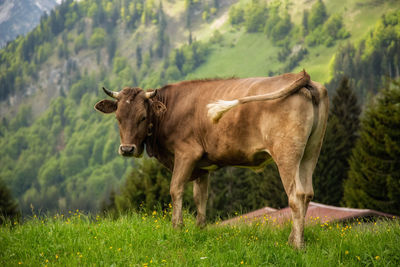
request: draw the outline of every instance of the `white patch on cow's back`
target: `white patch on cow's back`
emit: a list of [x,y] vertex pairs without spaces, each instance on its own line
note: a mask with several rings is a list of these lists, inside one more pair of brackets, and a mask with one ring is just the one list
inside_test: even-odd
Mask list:
[[128,100],[125,101],[127,102],[125,103],[130,104],[130,101]]

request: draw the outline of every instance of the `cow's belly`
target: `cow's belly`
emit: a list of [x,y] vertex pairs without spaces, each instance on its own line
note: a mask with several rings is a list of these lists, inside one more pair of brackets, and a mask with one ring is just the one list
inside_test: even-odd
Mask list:
[[221,167],[228,166],[232,166],[251,169],[256,172],[262,171],[265,167],[267,165],[273,161],[268,151],[264,149],[250,154],[246,156],[241,151],[237,152],[233,152],[229,155],[224,155],[221,159],[209,157],[208,158],[207,153],[195,166],[200,169],[209,171],[213,171]]

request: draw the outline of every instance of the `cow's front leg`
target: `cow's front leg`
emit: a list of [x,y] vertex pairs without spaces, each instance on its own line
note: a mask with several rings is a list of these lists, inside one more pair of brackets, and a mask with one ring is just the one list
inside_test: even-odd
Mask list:
[[180,156],[175,156],[174,166],[170,188],[170,192],[172,200],[173,211],[172,212],[172,224],[174,228],[180,227],[183,225],[182,210],[182,200],[184,188],[185,185],[188,181],[192,173],[195,163],[196,159],[194,159],[189,155],[184,155]]
[[194,199],[197,209],[197,213],[196,222],[197,226],[202,227],[206,226],[206,208],[208,196],[208,179],[209,175],[207,174],[206,174],[197,179],[193,182],[193,193]]

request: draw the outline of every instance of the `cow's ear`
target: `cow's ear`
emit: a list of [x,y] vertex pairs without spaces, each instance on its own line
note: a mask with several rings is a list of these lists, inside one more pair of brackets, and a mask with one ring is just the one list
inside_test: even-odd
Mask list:
[[115,112],[117,108],[117,102],[115,101],[109,100],[107,99],[105,100],[100,101],[94,106],[95,110],[96,110],[107,114]]
[[156,116],[161,116],[167,109],[165,105],[161,102],[156,100],[150,100],[151,102],[151,107]]

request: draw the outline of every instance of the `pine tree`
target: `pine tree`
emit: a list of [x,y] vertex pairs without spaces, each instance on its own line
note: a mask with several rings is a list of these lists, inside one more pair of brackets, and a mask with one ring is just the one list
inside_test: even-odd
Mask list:
[[138,69],[140,69],[142,62],[142,50],[140,46],[138,45],[136,48],[136,64]]
[[[156,159],[144,158],[142,160],[136,161],[137,165],[127,178],[125,184],[121,187],[119,195],[114,196],[116,209],[121,213],[142,209],[147,211],[151,211],[159,207],[163,208],[168,207],[168,204],[171,203],[170,190],[171,172],[159,163]],[[194,204],[192,190],[192,184],[188,183],[185,189],[183,200],[184,202],[184,208],[189,208],[190,210],[194,210]]]
[[357,97],[351,89],[347,78],[343,78],[340,85],[333,98],[324,142],[316,169],[314,173],[314,186],[315,200],[326,204],[339,205],[343,195],[343,182],[347,177],[349,166],[348,160],[355,143],[357,136],[357,131],[359,127],[359,120],[360,108],[357,102]]
[[322,26],[325,21],[327,18],[328,17],[325,5],[322,0],[318,0],[312,7],[308,19],[308,26],[310,31],[314,30],[315,29],[319,26]]
[[308,33],[308,22],[309,12],[306,10],[303,11],[302,26],[302,32],[303,36],[306,36]]
[[3,181],[4,180],[0,179],[0,225],[5,223],[8,219],[13,220],[18,219],[19,215],[18,205],[13,198],[11,193],[9,189]]
[[118,211],[122,212],[132,210],[137,210],[140,208],[147,210],[152,210],[160,203],[161,206],[166,206],[171,202],[169,192],[169,183],[171,176],[170,172],[154,159],[143,158],[138,164],[138,165],[127,178],[127,179],[124,185],[121,189],[121,194],[115,197],[116,204]]
[[207,210],[207,216],[209,220],[214,220],[217,218],[227,218],[237,212],[242,213],[249,212],[267,206],[275,208],[282,208],[288,206],[287,197],[281,181],[276,164],[270,164],[260,173],[256,173],[248,169],[229,167],[221,169],[211,174],[210,181],[209,196]]
[[344,196],[343,200],[346,205],[359,208],[368,208],[390,213],[400,214],[400,121],[400,81],[393,82],[392,88],[383,89],[373,102],[368,106],[364,116],[361,121],[360,136],[352,153],[350,164],[349,178],[345,181]]

